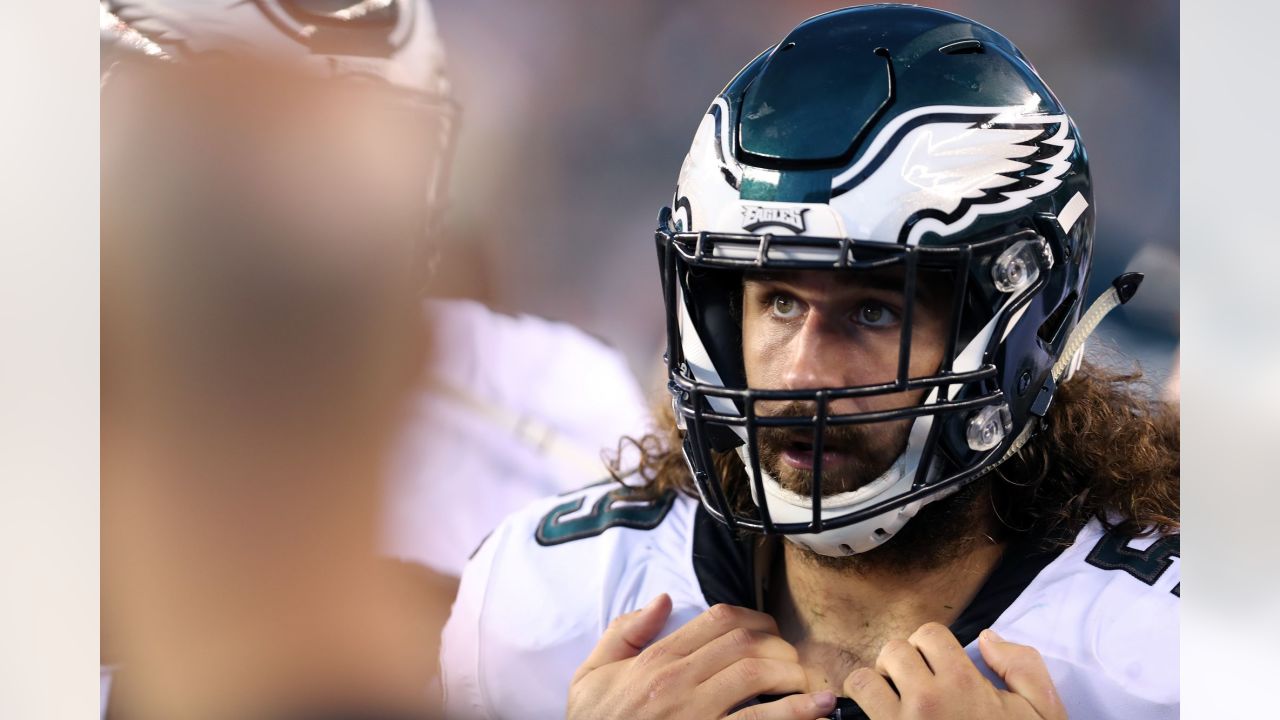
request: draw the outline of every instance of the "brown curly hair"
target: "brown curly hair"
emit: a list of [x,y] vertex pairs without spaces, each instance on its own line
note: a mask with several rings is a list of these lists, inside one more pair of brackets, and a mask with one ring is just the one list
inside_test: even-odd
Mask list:
[[[1006,533],[1061,538],[1072,536],[1091,519],[1098,518],[1108,530],[1130,537],[1178,533],[1180,525],[1180,411],[1176,404],[1159,398],[1144,380],[1140,370],[1119,371],[1086,361],[1072,379],[1060,386],[1046,418],[1046,425],[1012,458],[990,473],[992,507],[996,517]],[[636,438],[623,438],[609,463],[612,476],[621,482],[634,477],[644,482],[642,493],[656,495],[672,490],[696,496],[690,472],[681,452],[682,434],[676,427],[668,400],[654,409],[659,431]],[[733,506],[742,510],[751,507],[744,468],[735,451],[712,454]],[[636,465],[623,469],[620,458],[639,456]]]

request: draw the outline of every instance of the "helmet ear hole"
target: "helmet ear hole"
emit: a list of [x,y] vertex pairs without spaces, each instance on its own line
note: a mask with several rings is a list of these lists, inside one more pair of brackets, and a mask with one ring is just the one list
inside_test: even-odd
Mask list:
[[1064,329],[1070,317],[1078,302],[1078,293],[1073,290],[1046,318],[1038,330],[1038,336],[1042,342],[1049,346],[1053,346],[1061,341]]

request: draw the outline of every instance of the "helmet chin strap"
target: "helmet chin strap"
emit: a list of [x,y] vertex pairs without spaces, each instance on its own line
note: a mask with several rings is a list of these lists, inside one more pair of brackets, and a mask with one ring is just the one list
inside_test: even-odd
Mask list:
[[[1037,400],[1038,411],[1034,413],[1043,417],[1059,383],[1064,382],[1073,375],[1081,363],[1085,343],[1107,314],[1117,307],[1128,302],[1136,292],[1144,277],[1142,273],[1125,273],[1113,280],[1111,287],[1095,300],[1080,320],[1068,338],[1058,359],[1053,366],[1041,394],[1043,401]],[[994,463],[984,468],[975,475],[974,479],[984,476],[1017,454],[1038,428],[1039,423],[1033,420],[1027,422],[1004,455]]]

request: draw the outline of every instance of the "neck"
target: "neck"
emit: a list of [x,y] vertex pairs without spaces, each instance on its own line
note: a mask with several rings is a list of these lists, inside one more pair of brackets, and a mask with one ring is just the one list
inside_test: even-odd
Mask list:
[[848,563],[832,562],[816,557],[790,542],[783,541],[771,575],[768,603],[784,638],[796,646],[813,679],[820,685],[839,689],[844,676],[857,667],[873,665],[881,646],[892,638],[904,639],[927,621],[951,625],[974,598],[999,561],[1005,546],[992,540],[986,532],[977,532],[962,541],[958,550],[943,562],[924,567],[904,568],[893,563],[879,563],[870,555],[854,558]]

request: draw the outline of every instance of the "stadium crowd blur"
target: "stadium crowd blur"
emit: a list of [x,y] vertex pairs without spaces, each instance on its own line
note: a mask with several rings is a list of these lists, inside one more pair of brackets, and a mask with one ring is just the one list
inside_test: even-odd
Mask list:
[[[465,111],[454,183],[452,254],[468,257],[471,273],[453,273],[433,290],[439,294],[484,298],[499,309],[533,313],[575,324],[623,350],[648,391],[656,387],[663,318],[651,237],[659,207],[670,202],[675,176],[699,118],[724,79],[804,18],[852,3],[837,0],[776,2],[771,0],[621,0],[601,3],[572,0],[438,0],[436,13],[449,50],[450,71]],[[1112,348],[1112,361],[1140,361],[1153,381],[1164,384],[1174,366],[1179,324],[1178,127],[1178,4],[1160,1],[936,0],[926,4],[987,22],[1018,43],[1071,110],[1089,150],[1099,214],[1091,297],[1126,268],[1146,272],[1146,282],[1134,302],[1109,318],[1090,344],[1094,350]]]

